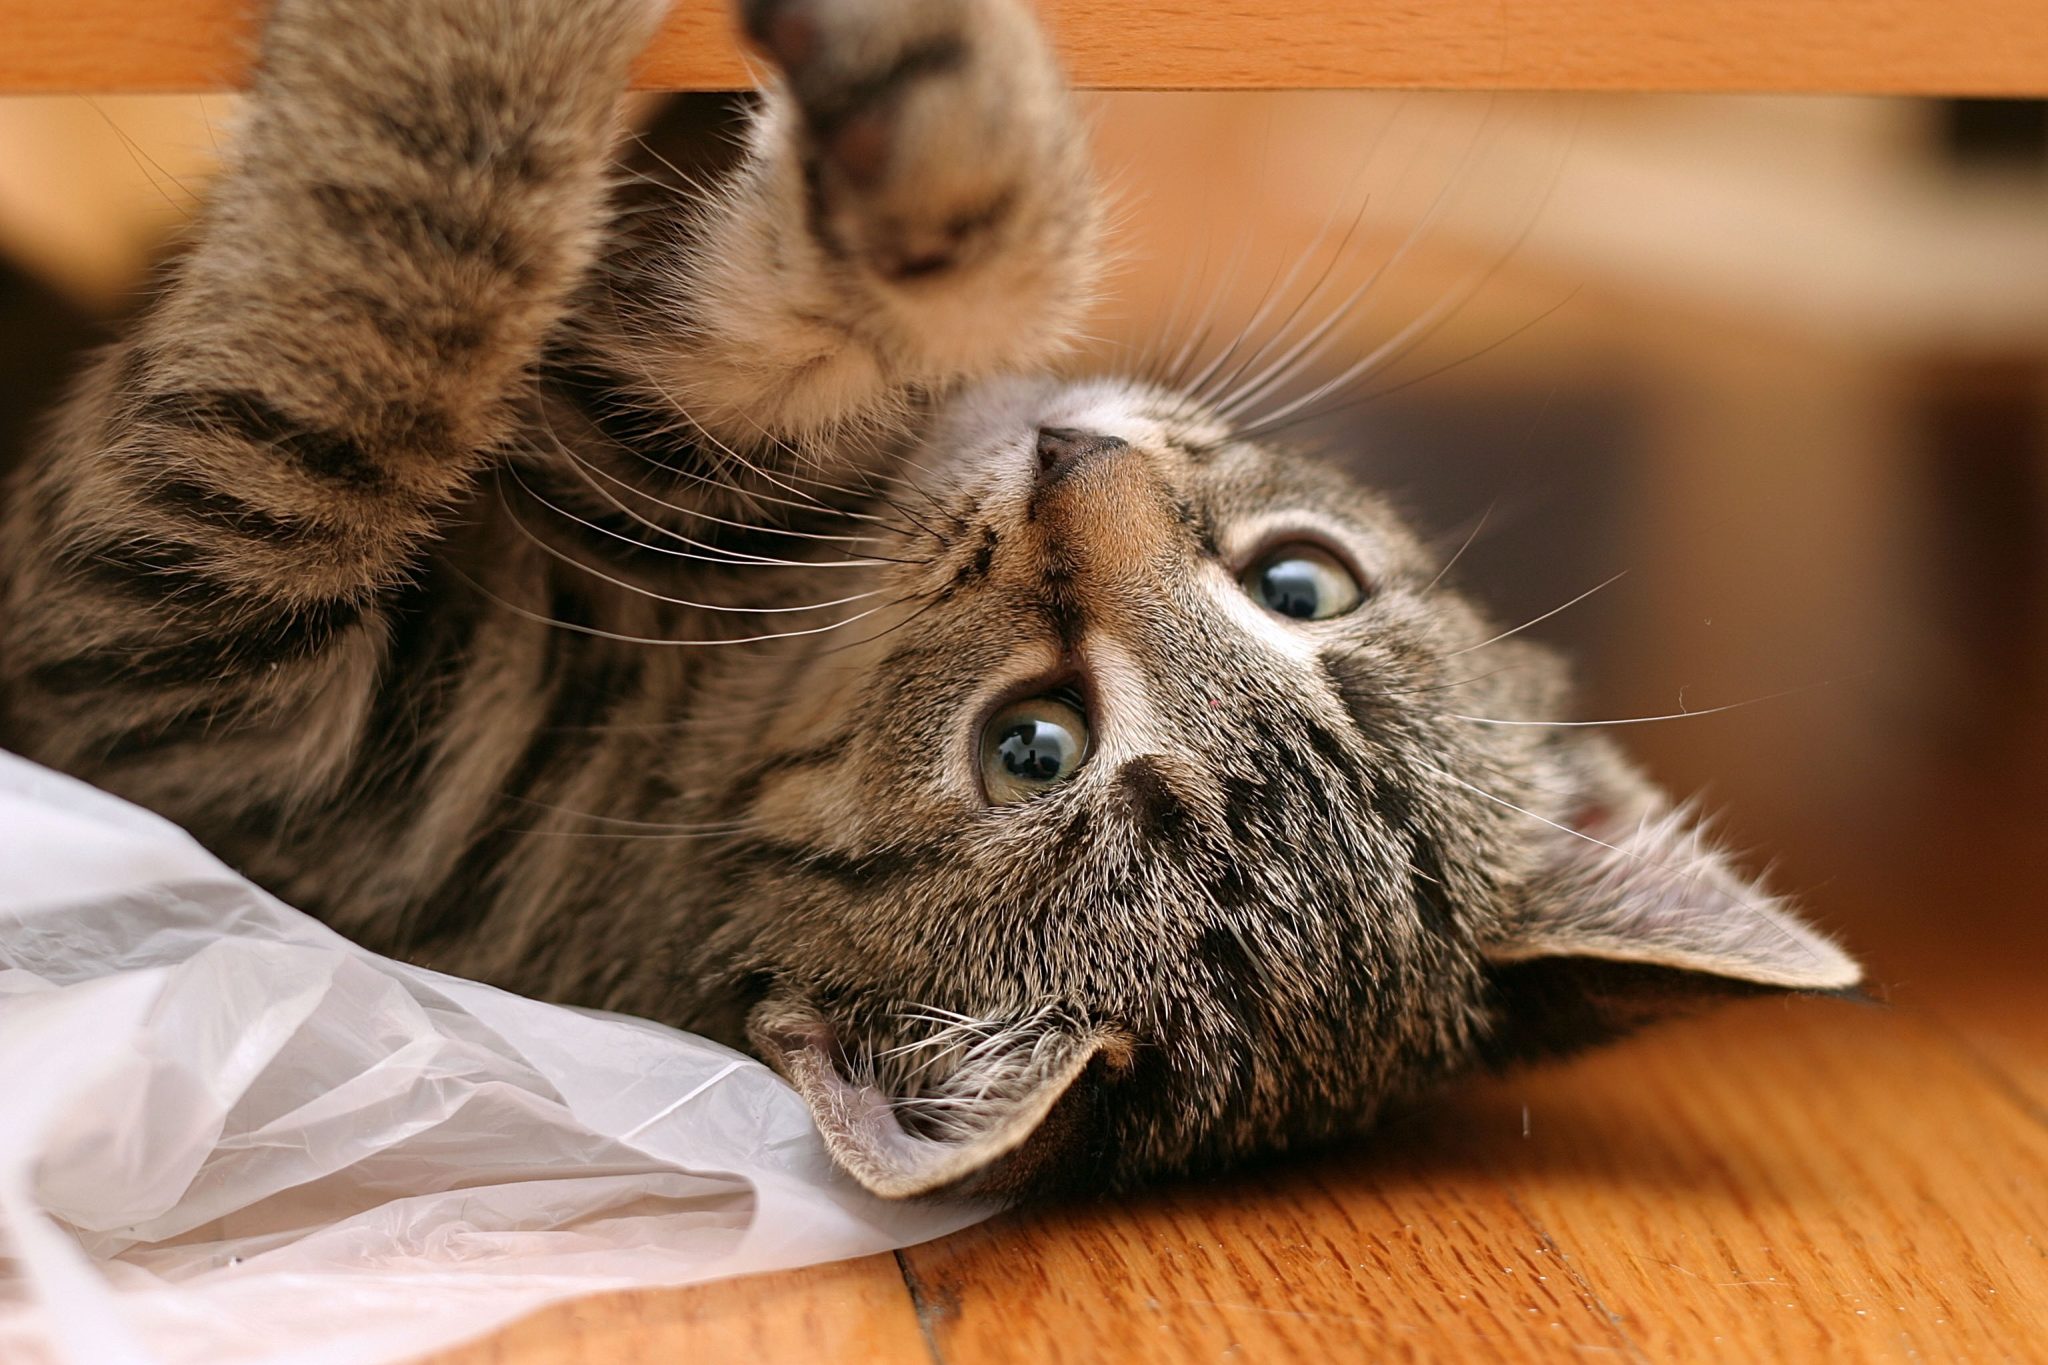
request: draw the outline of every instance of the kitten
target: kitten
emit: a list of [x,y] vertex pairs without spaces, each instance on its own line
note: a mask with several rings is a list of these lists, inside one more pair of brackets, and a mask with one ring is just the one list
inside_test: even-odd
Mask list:
[[1383,503],[1316,459],[1267,447],[1184,396],[1129,382],[1046,378],[1092,296],[1102,218],[1075,109],[1022,0],[746,0],[740,19],[777,72],[725,177],[691,192],[615,197],[607,183],[625,72],[661,17],[651,0],[277,0],[245,125],[190,246],[126,341],[92,367],[13,489],[4,539],[0,680],[12,746],[176,817],[249,874],[378,950],[564,1001],[638,1012],[752,1048],[796,1084],[844,1168],[881,1195],[1117,1186],[1359,1130],[1383,1104],[1471,1065],[1541,1057],[1613,1035],[1684,1000],[1747,991],[1848,989],[1859,969],[1734,869],[1599,737],[1564,727],[1565,674],[1549,653],[1482,620]]

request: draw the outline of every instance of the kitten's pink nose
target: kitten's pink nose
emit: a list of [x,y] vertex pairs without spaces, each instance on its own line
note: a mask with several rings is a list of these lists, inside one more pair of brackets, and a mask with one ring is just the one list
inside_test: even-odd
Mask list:
[[1128,444],[1120,438],[1063,427],[1044,427],[1039,429],[1036,448],[1039,474],[1038,482],[1041,490],[1052,487],[1085,465],[1129,450]]

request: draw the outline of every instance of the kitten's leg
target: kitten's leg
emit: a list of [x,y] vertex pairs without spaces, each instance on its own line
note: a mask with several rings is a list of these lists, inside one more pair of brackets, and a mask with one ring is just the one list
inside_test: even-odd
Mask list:
[[1095,286],[1100,215],[1083,129],[1043,35],[1021,0],[743,0],[741,17],[757,46],[781,68],[749,133],[749,156],[667,246],[623,263],[625,286],[599,301],[596,346],[638,406],[668,405],[717,442],[760,451],[791,441],[826,459],[859,454],[862,436],[900,422],[912,400],[978,376],[1035,365],[1064,348]]
[[[246,126],[189,251],[128,342],[89,375],[15,492],[4,536],[0,676],[21,745],[39,757],[182,811],[316,795],[347,763],[384,661],[387,596],[511,419],[510,404],[587,263],[602,216],[603,178],[623,76],[662,11],[646,0],[281,0],[270,18]],[[209,762],[178,764],[181,748],[205,738]]]

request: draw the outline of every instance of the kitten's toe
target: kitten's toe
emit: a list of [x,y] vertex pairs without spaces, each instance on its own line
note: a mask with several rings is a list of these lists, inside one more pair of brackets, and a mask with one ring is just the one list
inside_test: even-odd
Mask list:
[[964,0],[741,0],[740,18],[751,43],[781,69],[821,155],[857,185],[872,185],[888,170],[914,90],[964,71],[976,38],[977,17],[986,28],[988,16]]
[[1016,0],[740,0],[740,18],[752,43],[779,66],[801,127],[816,231],[834,257],[863,263],[885,278],[903,283],[951,274],[996,253],[995,243],[1014,223],[1031,179],[1066,176],[1061,160],[1074,146],[1062,81],[1028,6]]

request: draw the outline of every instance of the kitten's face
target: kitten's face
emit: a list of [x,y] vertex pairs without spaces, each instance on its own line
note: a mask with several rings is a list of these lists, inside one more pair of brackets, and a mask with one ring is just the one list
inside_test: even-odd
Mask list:
[[807,1094],[841,1162],[881,1193],[912,1193],[969,1181],[996,1188],[1114,1183],[1318,1138],[1365,1121],[1382,1102],[1481,1054],[1546,1048],[1497,1038],[1511,991],[1499,963],[1532,956],[1530,891],[1589,848],[1603,857],[1656,798],[1602,752],[1533,722],[1562,714],[1563,674],[1551,655],[1495,630],[1438,580],[1441,566],[1379,501],[1327,467],[1246,443],[1176,400],[1120,385],[988,391],[962,406],[925,452],[901,507],[940,535],[905,535],[891,586],[904,600],[851,645],[814,657],[776,743],[785,756],[746,782],[750,819],[772,833],[732,851],[733,884],[766,910],[739,919],[721,954],[765,991],[749,1032]]

